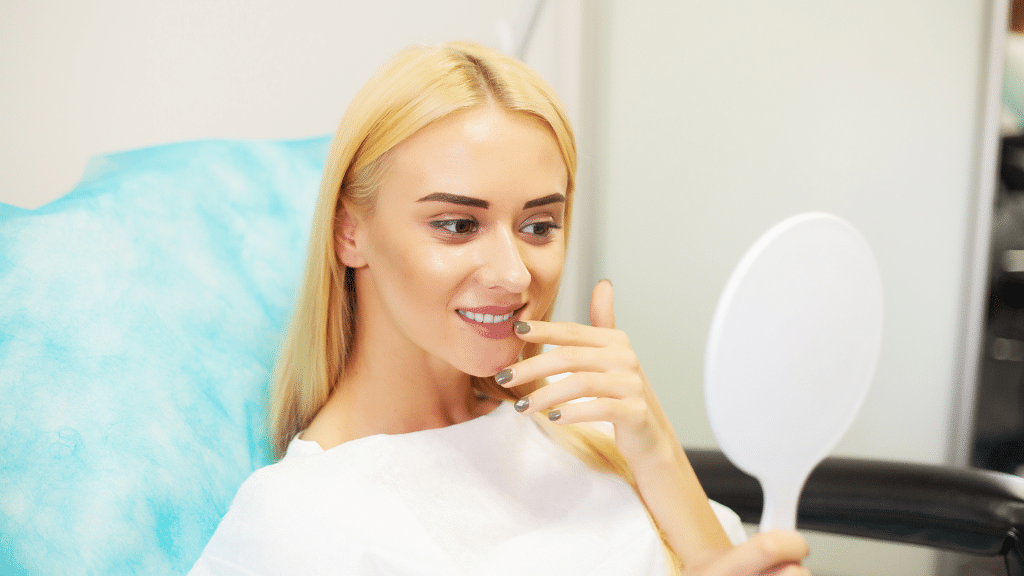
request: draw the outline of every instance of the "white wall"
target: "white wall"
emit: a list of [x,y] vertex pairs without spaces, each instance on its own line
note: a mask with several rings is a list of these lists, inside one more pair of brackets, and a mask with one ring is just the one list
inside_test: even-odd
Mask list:
[[297,138],[332,133],[354,92],[387,58],[408,44],[464,38],[498,46],[497,23],[516,16],[518,0],[477,2],[470,0],[345,2],[302,0],[294,2],[252,2],[245,0],[177,0],[173,2],[138,2],[131,0],[93,0],[89,2],[34,0],[0,2],[0,201],[31,208],[67,192],[79,178],[88,155],[196,138]]
[[[627,332],[685,444],[713,445],[702,397],[703,354],[712,312],[730,272],[749,245],[772,224],[794,213],[810,210],[834,211],[862,230],[879,259],[885,292],[886,321],[879,367],[864,409],[837,451],[842,454],[924,462],[947,461],[955,396],[959,393],[961,348],[979,174],[978,150],[985,79],[990,3],[973,0],[866,0],[855,2],[721,0],[679,2],[640,0],[600,2],[601,45],[599,182],[603,204],[598,226],[599,272],[615,282],[618,324]],[[818,545],[811,560],[825,574],[932,574],[931,554],[916,550],[889,549],[849,553],[850,542]]]

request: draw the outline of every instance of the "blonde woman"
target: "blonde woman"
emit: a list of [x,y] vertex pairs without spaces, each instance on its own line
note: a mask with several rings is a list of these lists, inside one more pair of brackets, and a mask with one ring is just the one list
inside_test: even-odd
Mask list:
[[[804,574],[805,542],[795,533],[762,534],[734,548],[696,478],[624,334],[614,329],[611,283],[603,281],[593,291],[590,326],[548,321],[560,280],[573,199],[576,150],[568,118],[550,87],[523,63],[478,45],[456,43],[405,50],[375,75],[353,100],[333,141],[321,186],[303,282],[273,384],[271,431],[280,462],[255,472],[242,486],[192,574],[385,574],[408,575],[499,574]],[[568,372],[572,375],[544,386],[547,377]],[[540,354],[543,343],[559,346]]]

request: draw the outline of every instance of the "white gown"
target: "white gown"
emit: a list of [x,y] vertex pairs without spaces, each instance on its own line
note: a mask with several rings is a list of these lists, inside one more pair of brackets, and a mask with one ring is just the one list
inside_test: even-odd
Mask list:
[[[243,485],[190,575],[369,575],[414,576],[564,574],[612,576],[666,574],[668,569],[662,544],[639,498],[628,484],[614,476],[595,471],[549,440],[531,419],[517,413],[505,402],[487,415],[452,426],[398,435],[377,435],[354,440],[325,451],[316,442],[294,439],[282,461],[256,471]],[[745,538],[738,518],[729,510],[716,504],[716,511],[733,540]]]

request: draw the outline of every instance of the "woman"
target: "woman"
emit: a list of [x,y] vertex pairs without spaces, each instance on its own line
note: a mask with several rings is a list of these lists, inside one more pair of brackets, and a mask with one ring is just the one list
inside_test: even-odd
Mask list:
[[[804,573],[805,542],[795,533],[764,534],[733,548],[699,484],[624,335],[614,329],[611,284],[601,281],[592,293],[591,326],[548,322],[561,274],[573,197],[576,149],[566,115],[549,85],[522,63],[474,44],[407,49],[386,66],[355,96],[334,139],[321,186],[304,280],[274,382],[270,427],[280,462],[256,472],[243,486],[193,572],[224,574],[648,574],[678,572],[705,574]],[[573,375],[544,386],[545,377],[568,372]],[[613,435],[600,429],[600,422],[612,423]],[[559,347],[540,354],[543,343]]]

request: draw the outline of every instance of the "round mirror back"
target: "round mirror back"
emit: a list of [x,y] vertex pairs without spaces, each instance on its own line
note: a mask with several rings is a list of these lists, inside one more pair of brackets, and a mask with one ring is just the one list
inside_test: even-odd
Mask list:
[[721,448],[737,466],[765,483],[772,476],[786,476],[802,484],[814,466],[834,448],[852,422],[869,388],[880,347],[882,328],[882,286],[877,266],[865,239],[848,222],[830,214],[810,213],[793,216],[770,229],[749,249],[730,278],[714,313],[705,359],[705,396],[711,425]]

